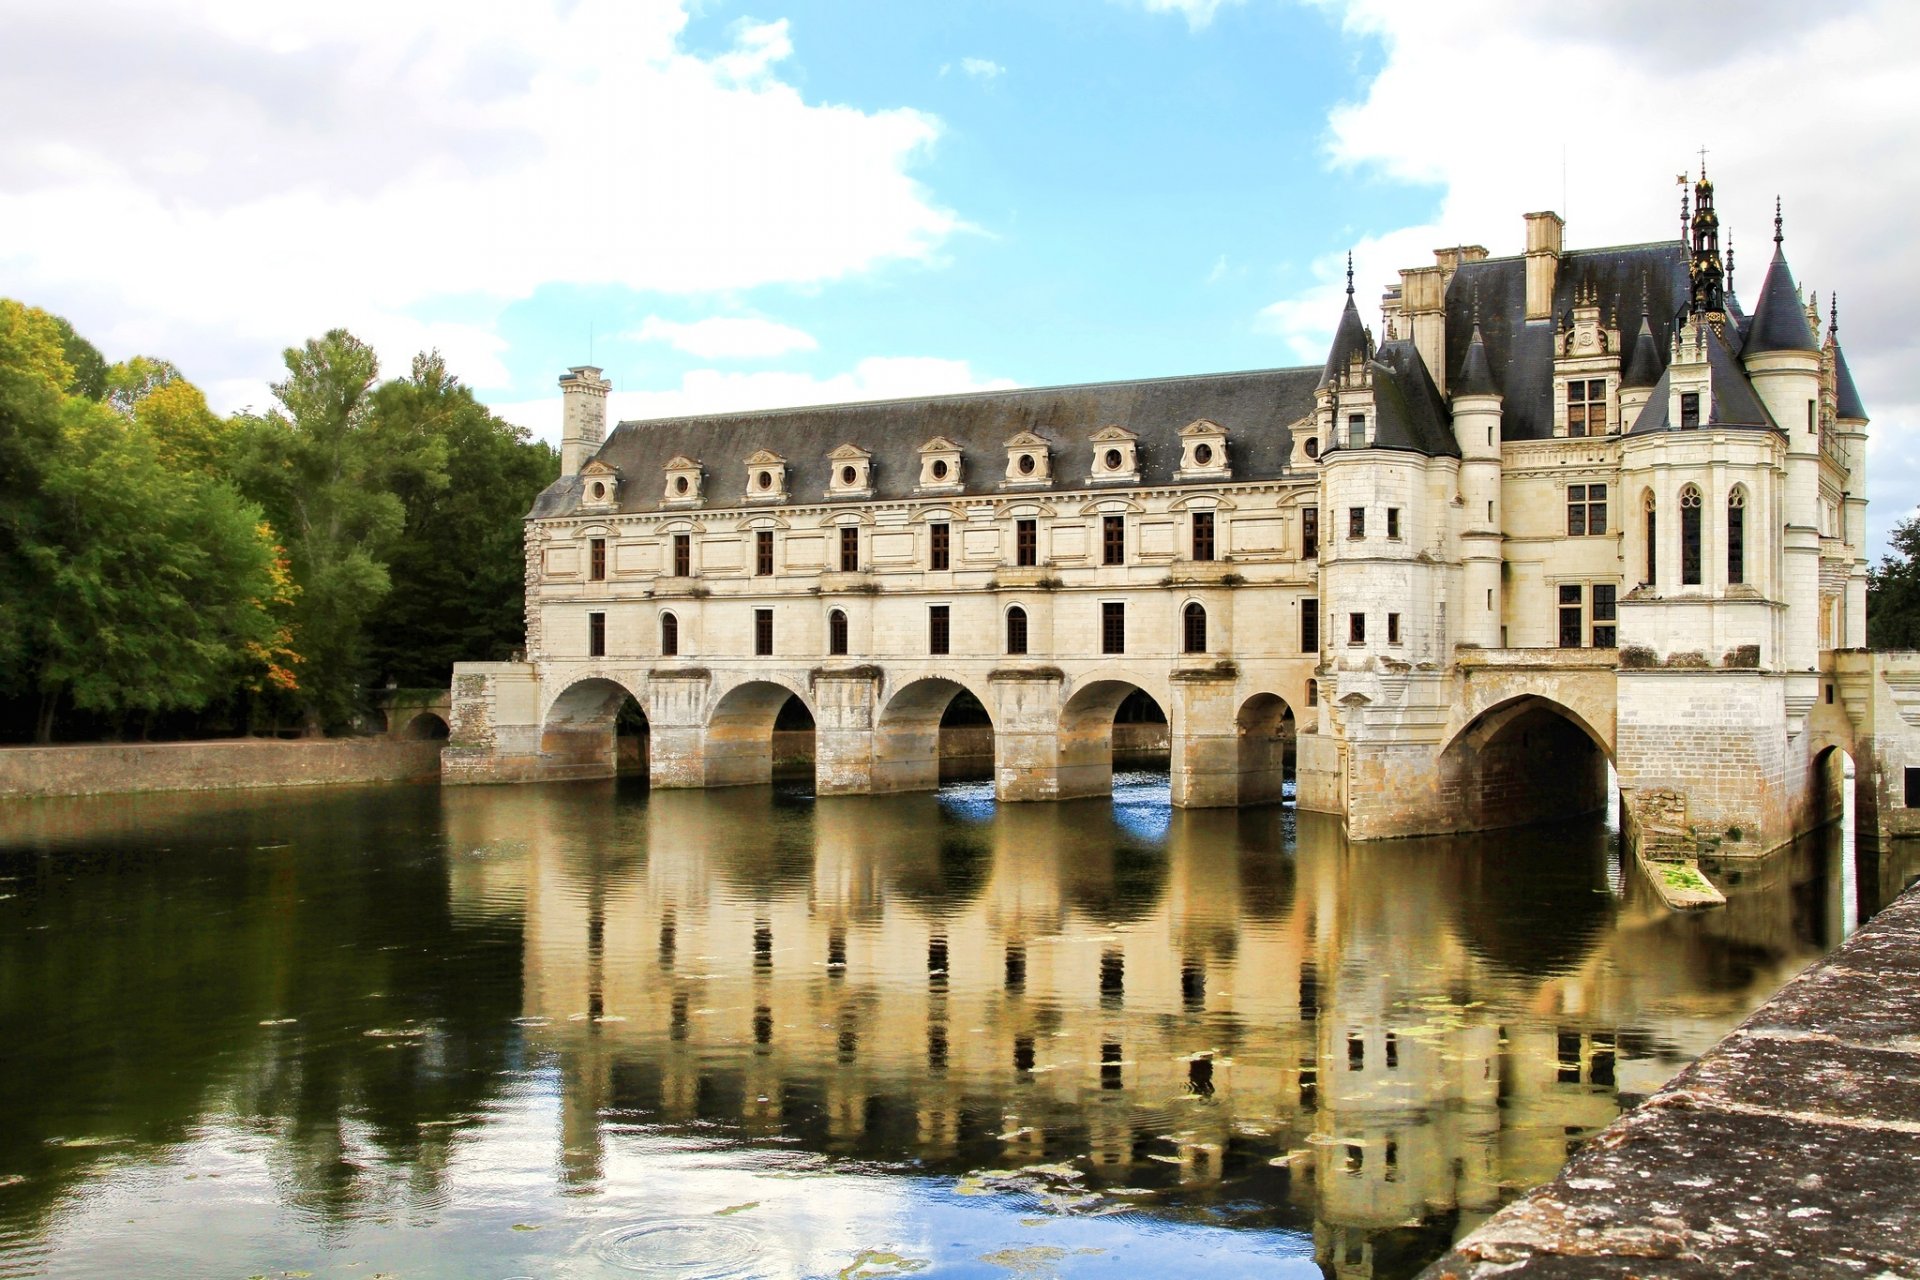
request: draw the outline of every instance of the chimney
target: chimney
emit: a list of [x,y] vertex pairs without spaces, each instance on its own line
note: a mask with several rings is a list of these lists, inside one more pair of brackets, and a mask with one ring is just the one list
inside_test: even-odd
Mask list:
[[600,377],[601,369],[591,366],[575,366],[558,379],[563,398],[562,477],[577,474],[585,461],[597,451],[605,436],[606,399],[612,383]]
[[1402,336],[1411,337],[1437,387],[1444,393],[1447,385],[1445,350],[1445,280],[1441,265],[1401,269],[1401,315],[1407,320],[1407,330]]
[[1526,320],[1551,320],[1558,262],[1563,246],[1564,220],[1556,213],[1548,211],[1525,214],[1526,228],[1525,269],[1526,273]]

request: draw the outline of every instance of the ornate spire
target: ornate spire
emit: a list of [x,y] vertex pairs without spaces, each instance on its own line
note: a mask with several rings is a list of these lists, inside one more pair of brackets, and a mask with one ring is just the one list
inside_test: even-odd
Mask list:
[[1347,254],[1346,275],[1346,293],[1350,299],[1354,294],[1354,278],[1353,255],[1350,249]]
[[1726,277],[1725,286],[1727,295],[1731,297],[1735,291],[1734,275],[1735,269],[1735,247],[1733,238],[1730,228],[1727,235],[1728,242],[1725,259],[1726,263]]
[[1695,205],[1691,221],[1690,278],[1690,310],[1696,314],[1725,315],[1724,274],[1718,243],[1719,222],[1714,206],[1714,184],[1706,177],[1703,160],[1702,176],[1695,186]]
[[1783,222],[1781,197],[1776,194],[1776,211],[1774,221],[1774,242],[1778,247],[1783,241],[1783,233],[1782,228]]

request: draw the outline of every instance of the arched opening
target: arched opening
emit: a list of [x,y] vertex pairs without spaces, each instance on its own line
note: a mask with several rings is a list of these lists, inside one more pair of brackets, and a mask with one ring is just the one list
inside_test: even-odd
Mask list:
[[1183,638],[1183,652],[1189,654],[1203,654],[1208,651],[1207,618],[1205,607],[1196,601],[1186,604],[1182,612]]
[[1244,806],[1276,803],[1292,799],[1295,770],[1297,723],[1291,707],[1275,694],[1261,693],[1247,699],[1236,716],[1239,768],[1239,803]]
[[412,740],[446,740],[450,735],[450,729],[446,720],[435,712],[420,712],[407,721],[402,732],[404,738]]
[[669,611],[660,614],[660,654],[665,657],[679,656],[680,651],[680,630],[677,615]]
[[1855,762],[1849,752],[1839,745],[1831,745],[1818,752],[1812,762],[1812,775],[1808,792],[1810,825],[1853,818],[1856,780]]
[[1017,604],[1007,608],[1005,618],[1006,639],[1005,644],[1005,651],[1008,655],[1019,656],[1027,654],[1029,645],[1028,624],[1028,616],[1026,610]]
[[558,780],[611,777],[623,772],[645,773],[648,766],[648,721],[643,709],[627,688],[612,680],[594,677],[569,686],[551,705],[542,728],[540,752],[543,778]]
[[1166,712],[1154,698],[1128,681],[1103,680],[1090,682],[1074,692],[1062,712],[1058,737],[1058,794],[1060,798],[1107,795],[1113,792],[1115,769],[1165,770],[1170,758],[1170,740]]
[[1726,531],[1727,581],[1729,585],[1742,584],[1746,582],[1745,523],[1746,494],[1743,487],[1736,485],[1729,494]]
[[828,617],[828,651],[830,656],[846,656],[849,651],[849,633],[847,616],[844,611],[836,608],[830,611]]
[[1519,826],[1601,812],[1609,801],[1609,751],[1597,734],[1569,708],[1545,698],[1529,695],[1512,699],[1482,713],[1450,743],[1440,758],[1439,790],[1455,804],[1459,830],[1484,830]]
[[705,785],[712,787],[768,784],[776,777],[812,779],[815,754],[814,714],[803,698],[785,686],[768,681],[749,681],[726,692],[715,707],[707,726],[705,753]]
[[1699,585],[1702,581],[1702,552],[1701,493],[1694,485],[1686,485],[1680,494],[1680,537],[1681,585]]
[[949,679],[929,678],[911,682],[893,693],[880,713],[874,736],[873,791],[880,792],[935,790],[943,780],[988,774],[992,770],[994,725],[982,701],[966,687]]

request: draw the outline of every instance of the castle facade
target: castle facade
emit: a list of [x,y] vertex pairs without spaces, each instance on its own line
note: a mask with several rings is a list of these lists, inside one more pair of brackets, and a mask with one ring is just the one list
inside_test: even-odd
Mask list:
[[964,691],[991,719],[996,793],[1003,801],[1065,799],[1108,791],[1116,710],[1143,696],[1166,717],[1175,805],[1269,804],[1295,788],[1299,807],[1343,815],[1354,839],[1493,828],[1600,808],[1615,784],[1641,841],[1760,854],[1827,815],[1843,750],[1859,763],[1862,830],[1908,832],[1907,801],[1920,801],[1920,668],[1865,653],[1867,416],[1838,339],[1836,309],[1823,316],[1793,281],[1777,216],[1773,255],[1750,315],[1740,305],[1704,174],[1678,240],[1569,250],[1557,214],[1527,214],[1522,254],[1444,248],[1385,292],[1378,336],[1363,321],[1352,287],[1323,366],[712,416],[604,427],[608,383],[590,366],[564,375],[563,474],[528,514],[526,661],[458,667],[447,779],[496,782],[612,773],[615,717],[629,695],[646,715],[648,768],[655,787],[766,782],[775,721],[794,698],[812,715],[820,794],[915,790],[938,785],[942,717]]

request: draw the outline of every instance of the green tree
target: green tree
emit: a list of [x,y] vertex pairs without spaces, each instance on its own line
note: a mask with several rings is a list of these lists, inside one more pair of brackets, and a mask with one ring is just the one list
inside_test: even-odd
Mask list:
[[395,589],[385,608],[369,622],[369,644],[377,677],[406,687],[445,686],[456,660],[501,660],[524,644],[524,567],[520,522],[536,496],[558,476],[557,452],[492,414],[448,372],[438,352],[416,356],[409,377],[386,383],[376,392],[373,415],[377,430],[399,456],[441,460],[439,470],[419,466],[393,474],[395,490],[405,509],[404,529],[391,548],[388,565]]
[[300,678],[303,710],[311,728],[347,724],[360,708],[370,674],[364,631],[392,588],[384,557],[405,523],[405,508],[391,489],[396,476],[431,477],[441,464],[421,443],[372,429],[370,413],[378,364],[372,349],[345,330],[337,329],[284,353],[289,376],[272,388],[284,409],[239,421],[235,469],[245,491],[263,504],[287,548],[300,595],[294,609],[294,642],[305,662]]
[[203,393],[168,362],[138,355],[107,370],[105,403],[149,437],[163,464],[177,471],[225,474],[230,463],[235,433],[234,424],[211,411]]
[[66,393],[95,401],[102,399],[106,392],[107,362],[97,348],[78,334],[65,318],[50,315],[50,320],[59,335],[63,356],[69,368],[69,377],[61,387]]
[[1868,571],[1868,644],[1875,649],[1920,649],[1920,513],[1896,523],[1890,538],[1893,550]]
[[10,299],[0,299],[0,697],[30,691],[32,674],[28,658],[30,603],[37,594],[32,555],[45,537],[44,483],[48,464],[59,449],[64,390],[74,374],[64,355],[62,330],[55,318]]

